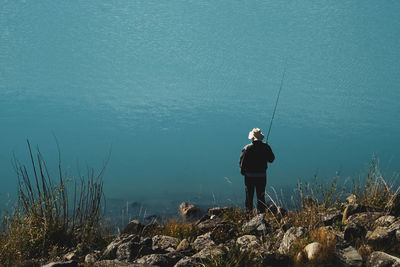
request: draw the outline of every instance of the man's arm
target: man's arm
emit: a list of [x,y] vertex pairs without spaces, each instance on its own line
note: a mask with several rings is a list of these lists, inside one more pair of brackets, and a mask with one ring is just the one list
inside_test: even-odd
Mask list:
[[241,153],[239,163],[240,171],[242,175],[245,175],[245,163],[244,165],[246,150],[247,146],[243,148]]
[[272,151],[271,146],[270,148],[269,144],[265,144],[267,145],[267,158],[268,162],[272,163],[275,159],[275,156],[273,152]]

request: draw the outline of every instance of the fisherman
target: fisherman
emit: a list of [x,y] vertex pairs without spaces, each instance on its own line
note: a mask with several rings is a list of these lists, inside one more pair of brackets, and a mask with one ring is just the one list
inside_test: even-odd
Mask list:
[[266,176],[267,164],[268,162],[272,163],[274,161],[275,157],[268,143],[263,143],[264,136],[259,128],[254,128],[251,132],[250,130],[248,137],[252,142],[244,147],[241,154],[239,163],[242,175],[244,175],[246,196],[245,205],[247,211],[252,211],[253,207],[253,201],[254,189],[256,190],[257,200],[257,209],[260,213],[264,213],[266,208],[265,199]]

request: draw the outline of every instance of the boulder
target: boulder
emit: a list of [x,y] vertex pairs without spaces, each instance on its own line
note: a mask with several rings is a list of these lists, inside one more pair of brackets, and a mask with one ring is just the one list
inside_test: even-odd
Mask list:
[[121,261],[131,262],[132,261],[139,257],[152,253],[152,239],[147,237],[146,238],[142,237],[137,238],[138,236],[133,235],[132,239],[119,245],[116,251],[116,258]]
[[215,246],[215,242],[213,241],[211,236],[212,234],[213,233],[209,232],[208,233],[198,236],[194,242],[193,242],[192,246],[195,250],[199,251],[205,248],[209,248],[210,247]]
[[345,223],[349,224],[354,223],[356,223],[360,225],[369,230],[373,228],[375,225],[375,221],[379,218],[383,216],[385,214],[382,212],[359,212],[361,213],[354,214],[350,216],[347,218]]
[[180,204],[179,209],[182,215],[186,217],[192,217],[198,215],[199,209],[195,206],[186,202],[184,202]]
[[256,236],[252,235],[246,235],[239,237],[236,241],[236,243],[239,247],[241,251],[249,251],[254,250],[260,247],[261,246],[261,242],[260,241]]
[[215,216],[216,215],[212,215],[210,218],[200,222],[197,224],[197,228],[201,231],[199,232],[205,233],[211,231],[215,228],[220,224],[221,224],[221,220],[220,218]]
[[92,266],[91,264],[90,266],[99,267],[141,267],[141,265],[131,263],[123,262],[116,260],[103,260],[95,262]]
[[202,261],[212,258],[217,257],[223,256],[225,253],[222,247],[206,247],[191,257],[199,259]]
[[389,215],[384,215],[375,220],[375,225],[385,227],[391,226],[390,225],[395,222],[396,218],[396,217]]
[[157,254],[152,254],[141,257],[133,262],[141,266],[154,266],[165,267],[172,266],[168,261],[167,257],[165,255]]
[[391,242],[392,237],[394,237],[394,232],[389,231],[388,227],[383,227],[379,226],[373,231],[368,231],[366,235],[367,242],[370,244],[374,244],[382,246]]
[[290,227],[285,233],[282,240],[278,250],[280,253],[285,254],[289,252],[292,247],[293,243],[304,234],[304,228],[302,227]]
[[232,209],[231,207],[216,207],[214,208],[210,208],[208,211],[208,215],[210,216],[214,215],[216,216],[220,216],[224,213],[229,210],[233,210]]
[[374,251],[376,252],[371,253],[369,257],[367,258],[366,265],[368,267],[400,267],[400,259],[383,252],[378,251]]
[[337,222],[337,221],[341,221],[343,216],[341,212],[339,210],[335,209],[331,210],[330,209],[327,213],[322,215],[322,222],[323,222],[325,226],[329,226]]
[[358,252],[354,247],[350,246],[349,247],[342,249],[337,249],[336,251],[336,255],[338,259],[343,266],[358,266],[362,266],[363,262],[361,255]]
[[304,252],[306,253],[307,258],[309,261],[313,261],[317,259],[320,254],[322,250],[322,245],[318,242],[314,242],[309,244],[304,248]]
[[41,267],[78,267],[78,263],[76,261],[72,260],[71,261],[59,262],[52,262],[47,264]]
[[202,263],[200,258],[196,258],[187,256],[185,256],[174,265],[174,267],[196,267],[201,266],[201,262]]
[[85,258],[84,262],[90,264],[92,264],[99,260],[100,256],[100,251],[94,251],[94,253],[87,254],[85,257]]
[[246,233],[265,233],[267,229],[266,225],[265,218],[264,214],[259,214],[252,218],[249,222],[245,223],[242,227],[242,231]]
[[179,241],[178,239],[173,237],[160,235],[157,235],[152,238],[152,249],[156,251],[158,250],[172,252],[170,251],[175,251],[176,248],[179,243]]

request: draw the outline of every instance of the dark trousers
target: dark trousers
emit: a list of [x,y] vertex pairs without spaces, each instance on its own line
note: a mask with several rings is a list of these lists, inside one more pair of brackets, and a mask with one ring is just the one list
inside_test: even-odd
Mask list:
[[256,190],[257,200],[257,208],[259,212],[265,212],[266,207],[265,202],[265,193],[266,181],[266,177],[249,177],[245,176],[245,187],[246,195],[245,206],[247,211],[252,211],[253,207],[253,203],[254,189]]

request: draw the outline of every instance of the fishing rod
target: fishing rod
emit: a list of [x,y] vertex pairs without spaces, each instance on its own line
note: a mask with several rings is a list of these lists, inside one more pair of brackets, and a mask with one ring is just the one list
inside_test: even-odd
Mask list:
[[287,63],[285,63],[285,65],[282,77],[279,92],[278,90],[278,95],[276,100],[274,109],[272,117],[270,123],[268,132],[266,141],[268,142],[269,136],[270,136],[270,132],[272,127],[272,125],[275,115],[278,103],[280,96],[281,91],[283,86],[283,83],[286,71],[287,65]]

